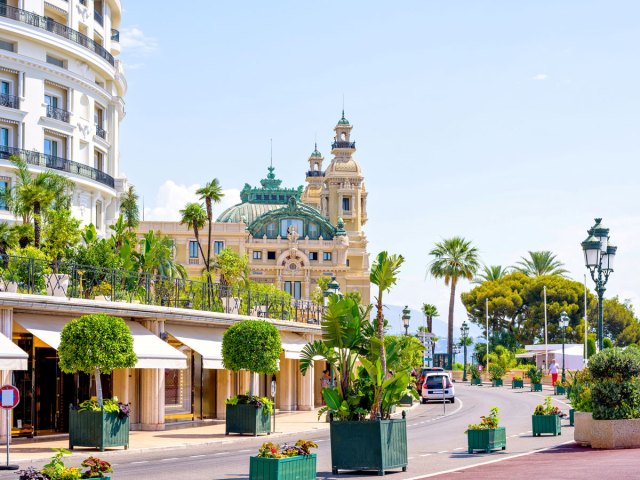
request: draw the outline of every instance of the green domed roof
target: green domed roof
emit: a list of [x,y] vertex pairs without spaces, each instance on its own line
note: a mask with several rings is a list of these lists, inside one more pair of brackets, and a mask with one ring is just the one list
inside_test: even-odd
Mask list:
[[263,215],[277,209],[282,208],[285,204],[249,203],[240,203],[227,209],[218,217],[217,222],[244,223],[248,225],[254,222],[258,218]]
[[342,112],[342,116],[338,123],[338,125],[349,125],[349,121],[345,118],[344,109]]
[[322,154],[318,151],[317,147],[317,143],[315,143],[315,147],[313,153],[312,151],[311,157],[322,157]]

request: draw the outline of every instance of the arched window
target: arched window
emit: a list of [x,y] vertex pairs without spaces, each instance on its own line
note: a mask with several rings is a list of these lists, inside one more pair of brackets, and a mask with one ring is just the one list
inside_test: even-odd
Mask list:
[[273,239],[276,238],[277,234],[277,229],[276,224],[272,222],[272,223],[267,224],[266,229],[266,234],[267,238]]
[[317,224],[313,223],[309,223],[308,228],[308,235],[309,239],[316,240],[318,239],[319,235],[319,228]]
[[342,132],[340,137],[342,141],[346,141],[346,133],[344,132]]
[[303,230],[303,224],[302,220],[296,219],[282,219],[280,226],[280,233],[281,237],[286,237],[289,232],[289,228],[295,229],[295,230],[301,237]]

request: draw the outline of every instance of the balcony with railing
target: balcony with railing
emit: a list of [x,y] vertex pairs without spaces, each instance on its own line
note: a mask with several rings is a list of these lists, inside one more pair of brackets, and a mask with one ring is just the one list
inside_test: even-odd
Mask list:
[[20,108],[20,104],[19,97],[17,96],[6,94],[0,94],[0,106],[8,107],[9,108],[18,109]]
[[307,172],[307,176],[310,177],[323,177],[325,176],[324,172],[320,171],[315,171],[311,170]]
[[119,42],[120,40],[120,33],[119,31],[115,29],[111,29],[111,40],[115,42]]
[[14,155],[23,159],[27,164],[37,166],[44,167],[81,176],[95,181],[105,185],[111,188],[115,188],[115,181],[113,177],[95,168],[70,160],[60,157],[44,154],[39,152],[20,149],[14,147],[0,146],[0,159],[8,159]]
[[115,67],[115,59],[103,46],[81,33],[51,19],[31,12],[7,5],[0,5],[0,16],[41,29],[46,30],[54,34],[65,38],[93,52]]
[[103,129],[103,128],[96,124],[96,135],[101,138],[104,139],[106,139],[106,130]]
[[47,117],[64,122],[69,123],[70,119],[70,112],[66,111],[66,110],[47,105],[46,112]]
[[350,149],[354,149],[356,144],[355,145],[355,140],[354,142],[342,141],[334,141],[332,145],[332,149],[346,148]]

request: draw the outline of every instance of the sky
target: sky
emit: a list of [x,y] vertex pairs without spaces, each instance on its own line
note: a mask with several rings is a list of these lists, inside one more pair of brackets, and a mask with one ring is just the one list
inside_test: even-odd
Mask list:
[[[124,0],[121,42],[127,82],[126,117],[121,126],[121,170],[144,198],[145,219],[176,219],[185,202],[195,200],[194,189],[216,176],[227,194],[218,211],[239,201],[239,191],[246,182],[255,186],[266,173],[273,138],[273,163],[285,186],[303,185],[314,140],[329,163],[333,129],[344,107],[358,148],[355,157],[362,167],[367,191],[369,220],[365,227],[372,259],[381,249],[402,254],[407,258],[398,282],[385,301],[418,309],[424,303],[434,303],[445,318],[450,291],[441,281],[425,276],[434,244],[456,234],[474,242],[484,264],[509,266],[532,250],[552,250],[579,282],[586,272],[580,245],[595,217],[603,217],[618,250],[616,271],[610,276],[606,294],[639,303],[640,239],[640,122],[640,65],[638,61],[640,4],[637,0],[414,1],[231,2],[193,1],[184,9],[166,1]],[[458,327],[467,316],[457,294],[455,323]],[[468,282],[461,282],[458,293],[470,289]]]

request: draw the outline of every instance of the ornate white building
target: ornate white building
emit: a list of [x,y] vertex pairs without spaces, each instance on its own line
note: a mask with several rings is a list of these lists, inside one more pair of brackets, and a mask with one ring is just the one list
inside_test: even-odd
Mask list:
[[[126,180],[119,177],[119,125],[124,116],[124,97],[127,86],[121,63],[115,58],[120,52],[118,29],[122,13],[121,0],[0,0],[0,188],[10,188],[15,177],[15,168],[8,158],[13,154],[22,157],[34,172],[50,169],[72,180],[75,184],[72,203],[72,212],[86,224],[93,223],[101,234],[106,235],[107,226],[116,217],[118,210],[118,194],[126,188]],[[4,205],[0,205],[0,220],[14,220]]]

